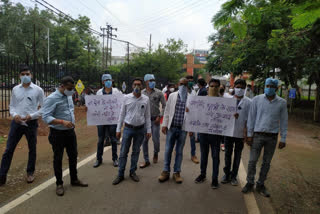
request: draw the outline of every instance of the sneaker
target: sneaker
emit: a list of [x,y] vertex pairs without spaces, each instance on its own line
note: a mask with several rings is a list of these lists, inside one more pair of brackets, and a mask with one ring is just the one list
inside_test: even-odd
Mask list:
[[231,181],[231,185],[235,186],[239,185],[238,184],[237,178],[232,178]]
[[113,182],[113,183],[111,184],[116,185],[120,183],[124,180],[124,177],[122,176],[117,176],[117,177]]
[[27,183],[33,183],[33,182],[35,178],[33,174],[34,173],[30,173],[29,175],[28,173],[26,179]]
[[137,176],[135,172],[133,173],[131,173],[130,176],[133,181],[138,182],[140,181],[139,177]]
[[142,168],[142,169],[147,167],[150,166],[150,162],[148,161],[143,163],[138,167]]
[[57,185],[56,190],[56,195],[59,196],[63,196],[64,194],[64,189],[63,185]]
[[173,177],[174,181],[178,184],[181,184],[183,181],[182,177],[181,177],[179,172],[175,173],[174,172]]
[[102,160],[96,160],[95,164],[92,166],[95,168],[99,167],[102,163]]
[[159,177],[159,179],[158,177],[159,182],[163,182],[167,181],[170,177],[170,173],[166,171],[163,171]]
[[224,151],[225,151],[225,147],[224,144],[221,144],[221,150]]
[[119,165],[119,164],[118,160],[114,160],[113,162],[113,166],[116,167],[120,166]]
[[225,174],[222,179],[221,183],[224,184],[230,183],[231,179],[230,180],[230,175],[227,175]]
[[202,183],[206,180],[206,176],[201,174],[195,179],[195,183]]
[[254,184],[247,183],[243,188],[242,191],[244,193],[248,193],[253,191]]
[[217,189],[219,186],[218,181],[219,180],[216,179],[212,180],[211,187],[213,189]]
[[263,184],[261,185],[257,184],[256,187],[256,191],[260,194],[265,197],[270,197],[270,193],[268,192],[266,188]]
[[191,159],[195,164],[199,164],[199,160],[198,160],[197,156],[192,156]]

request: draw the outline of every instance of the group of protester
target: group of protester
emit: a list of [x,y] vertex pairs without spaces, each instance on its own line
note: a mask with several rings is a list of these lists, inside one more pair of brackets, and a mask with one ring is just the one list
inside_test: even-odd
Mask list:
[[[147,168],[150,164],[148,142],[151,138],[153,142],[153,149],[152,163],[158,163],[160,147],[160,129],[166,137],[163,170],[158,179],[160,183],[169,180],[171,171],[175,183],[183,183],[181,173],[182,169],[183,151],[187,136],[189,134],[191,149],[191,161],[198,163],[195,144],[196,138],[200,141],[200,173],[195,180],[196,184],[206,181],[209,151],[211,150],[212,164],[212,179],[211,186],[214,190],[220,186],[218,181],[219,173],[221,141],[225,144],[224,174],[220,183],[238,185],[237,177],[243,148],[245,141],[250,147],[250,157],[248,166],[247,183],[242,190],[243,194],[252,191],[255,183],[256,165],[263,147],[264,153],[259,178],[256,184],[256,190],[266,197],[270,196],[264,184],[277,143],[279,130],[281,138],[278,148],[285,148],[288,120],[287,105],[285,100],[276,95],[278,81],[271,78],[266,79],[264,93],[251,99],[245,96],[246,80],[240,79],[235,81],[233,90],[229,91],[228,99],[236,99],[237,104],[235,116],[234,132],[232,137],[212,134],[186,132],[184,128],[186,115],[198,113],[189,111],[188,104],[188,96],[226,97],[221,91],[221,84],[219,79],[211,79],[208,83],[203,79],[198,79],[197,84],[198,90],[194,91],[194,83],[192,75],[180,79],[177,91],[172,83],[165,92],[157,89],[154,74],[146,74],[143,80],[136,77],[132,83],[133,92],[125,95],[112,86],[112,76],[108,74],[103,74],[101,79],[103,86],[96,95],[118,95],[124,96],[117,125],[97,125],[98,137],[96,161],[94,167],[99,167],[102,163],[103,150],[105,137],[109,137],[111,142],[113,166],[118,167],[118,174],[112,185],[116,185],[124,180],[125,170],[129,151],[132,144],[131,164],[129,175],[133,181],[139,182],[139,178],[136,173],[140,151],[142,146],[144,161],[139,168]],[[23,67],[20,72],[21,84],[13,88],[10,106],[10,113],[13,118],[11,125],[6,148],[2,158],[0,172],[0,186],[5,184],[15,148],[23,135],[27,138],[29,149],[29,158],[27,168],[27,182],[31,184],[34,180],[36,157],[37,129],[39,116],[50,128],[49,140],[53,151],[53,163],[56,180],[56,194],[60,196],[64,195],[64,190],[62,176],[62,160],[65,147],[68,156],[71,181],[72,186],[88,187],[86,183],[78,179],[77,170],[77,142],[75,128],[74,106],[72,99],[75,83],[71,76],[63,77],[57,90],[46,98],[42,89],[31,82],[32,76],[29,67]],[[122,138],[119,158],[117,152],[117,142],[121,137],[122,131]],[[174,167],[171,169],[171,160],[174,156]],[[162,118],[162,127],[160,128]]]

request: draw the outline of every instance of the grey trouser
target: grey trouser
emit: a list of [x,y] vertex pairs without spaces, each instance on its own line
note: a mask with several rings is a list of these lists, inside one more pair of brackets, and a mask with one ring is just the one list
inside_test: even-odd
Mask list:
[[255,132],[253,139],[253,143],[251,147],[250,153],[250,157],[248,167],[247,182],[251,184],[254,184],[255,177],[256,171],[256,164],[260,156],[262,148],[264,148],[263,159],[260,172],[259,178],[257,182],[257,184],[263,185],[267,177],[268,172],[270,168],[270,164],[274,154],[277,143],[278,136],[276,135],[268,136],[256,133]]

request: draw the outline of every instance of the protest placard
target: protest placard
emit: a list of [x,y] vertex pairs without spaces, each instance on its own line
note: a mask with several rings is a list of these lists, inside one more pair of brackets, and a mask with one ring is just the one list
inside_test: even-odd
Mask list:
[[120,113],[121,106],[123,101],[123,95],[116,94],[118,95],[94,95],[86,96],[86,105],[88,109],[87,112],[87,124],[90,125],[108,125],[117,124]]
[[201,96],[188,96],[188,102],[187,107],[189,108],[189,112],[186,113],[185,124],[185,130],[191,132],[203,133],[220,135],[227,136],[233,136],[234,130],[235,119],[234,115],[236,112],[236,99],[228,98],[217,97]]

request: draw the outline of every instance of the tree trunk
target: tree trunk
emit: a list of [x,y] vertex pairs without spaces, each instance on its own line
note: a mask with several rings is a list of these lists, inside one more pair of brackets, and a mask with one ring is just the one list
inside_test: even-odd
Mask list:
[[312,84],[309,84],[308,95],[308,101],[310,101],[311,92],[311,88]]
[[320,122],[320,82],[318,81],[316,81],[316,86],[317,84],[315,97],[314,112],[314,121],[316,122]]

